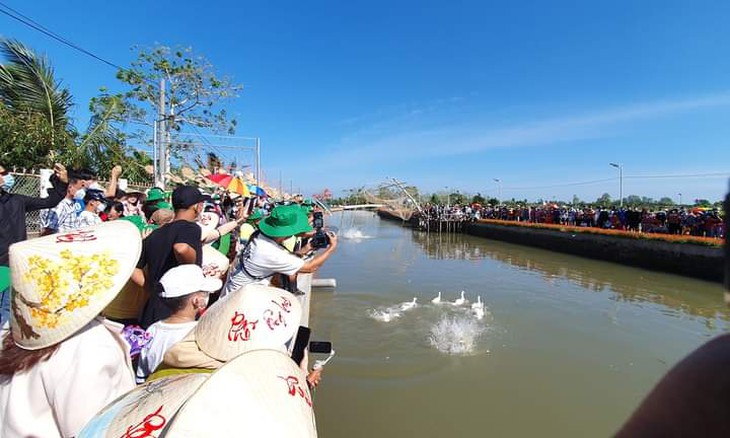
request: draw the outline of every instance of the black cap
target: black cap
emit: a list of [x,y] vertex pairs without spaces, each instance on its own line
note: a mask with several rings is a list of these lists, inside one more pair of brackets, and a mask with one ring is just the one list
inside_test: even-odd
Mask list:
[[185,209],[189,207],[205,200],[206,198],[199,190],[199,189],[193,186],[179,186],[172,192],[172,203],[174,209]]
[[84,197],[84,202],[88,202],[92,200],[95,200],[105,202],[106,200],[104,194],[105,193],[100,190],[92,189],[88,189]]

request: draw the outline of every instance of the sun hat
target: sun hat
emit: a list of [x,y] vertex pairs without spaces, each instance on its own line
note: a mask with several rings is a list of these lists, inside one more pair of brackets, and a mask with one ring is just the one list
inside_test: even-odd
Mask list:
[[263,214],[261,210],[259,209],[255,209],[247,219],[246,218],[247,222],[252,222],[260,219],[263,218]]
[[212,305],[199,320],[192,333],[199,348],[207,355],[217,360],[226,362],[243,353],[257,349],[276,349],[285,350],[285,345],[297,332],[301,321],[302,311],[301,304],[294,295],[282,289],[256,284],[252,284],[229,294]]
[[159,281],[162,287],[159,295],[163,298],[174,298],[184,296],[192,293],[201,291],[214,293],[222,287],[222,280],[215,278],[206,278],[201,267],[194,264],[185,264],[172,268],[165,273]]
[[184,209],[203,201],[207,199],[199,189],[193,186],[182,185],[175,188],[172,194],[172,204],[174,209]]
[[90,420],[79,434],[77,438],[108,437],[127,437],[160,436],[180,408],[189,398],[211,375],[206,373],[196,373],[194,374],[179,374],[155,380],[139,386],[110,403]]
[[162,189],[158,187],[153,187],[148,190],[146,195],[147,197],[147,202],[161,201],[165,200],[170,193],[166,192]]
[[142,244],[141,236],[136,227],[128,222],[119,220],[101,224],[87,229],[52,235],[15,243],[8,248],[13,288],[11,326],[14,341],[19,347],[30,350],[36,350],[56,344],[68,338],[94,319],[114,298],[130,277],[140,256]]
[[312,230],[306,215],[299,205],[282,205],[274,208],[269,215],[259,223],[259,228],[262,233],[270,237],[287,237]]
[[238,437],[242,436],[265,437],[284,437],[301,438],[317,436],[316,424],[311,394],[307,385],[305,373],[284,353],[271,350],[257,350],[241,355],[214,372],[189,398],[171,421],[165,435],[166,438],[183,437]]

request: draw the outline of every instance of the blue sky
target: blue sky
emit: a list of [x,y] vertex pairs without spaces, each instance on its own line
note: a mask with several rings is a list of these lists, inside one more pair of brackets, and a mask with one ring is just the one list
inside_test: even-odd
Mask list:
[[[427,192],[447,190],[498,196],[500,179],[503,198],[596,200],[604,191],[618,198],[618,171],[607,164],[612,161],[624,165],[624,195],[681,198],[686,202],[694,198],[720,199],[727,191],[730,174],[730,109],[729,2],[678,1],[546,2],[429,1],[307,2],[191,1],[66,2],[1,0],[82,47],[123,66],[134,58],[131,45],[187,45],[210,60],[219,74],[228,75],[245,86],[239,98],[226,105],[239,121],[238,135],[261,137],[263,170],[269,182],[309,193],[328,187],[337,194],[348,188],[370,186],[394,176]],[[82,128],[87,122],[86,104],[102,85],[119,90],[112,69],[0,14],[0,35],[19,39],[49,57],[76,100],[75,120]]]

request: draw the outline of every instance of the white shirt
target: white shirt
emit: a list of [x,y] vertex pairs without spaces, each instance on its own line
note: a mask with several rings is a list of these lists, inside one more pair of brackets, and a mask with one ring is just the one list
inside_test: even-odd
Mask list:
[[141,349],[136,375],[137,383],[143,383],[146,379],[158,366],[162,362],[165,353],[171,346],[184,338],[196,325],[197,321],[181,323],[166,323],[161,320],[149,326],[146,332],[151,336],[151,340]]
[[[258,283],[266,285],[270,285],[270,277],[276,273],[288,275],[295,275],[305,263],[305,261],[291,253],[275,241],[262,234],[260,234],[248,244],[248,255],[245,248],[239,255],[230,271],[226,282],[221,294],[221,298],[230,293],[235,291],[248,284]],[[245,270],[242,268],[245,263]]]
[[90,211],[85,210],[80,213],[78,220],[78,228],[84,228],[103,223],[98,214],[96,214]]
[[97,318],[62,343],[49,359],[38,363],[27,372],[0,376],[0,436],[4,438],[27,437],[72,437],[77,435],[88,421],[101,409],[119,396],[135,388],[134,376],[129,356],[129,347],[121,336],[122,325]]

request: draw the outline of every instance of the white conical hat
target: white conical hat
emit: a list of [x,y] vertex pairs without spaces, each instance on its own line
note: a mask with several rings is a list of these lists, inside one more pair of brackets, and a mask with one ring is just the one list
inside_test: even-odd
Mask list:
[[241,355],[219,369],[191,396],[172,421],[164,436],[168,438],[223,437],[260,437],[297,438],[316,437],[317,433],[311,395],[307,385],[305,373],[284,353],[272,350],[257,350]]
[[170,421],[187,400],[211,374],[207,373],[187,373],[167,377],[147,382],[118,398],[108,405],[90,420],[79,434],[77,438],[109,438],[151,436],[159,436],[170,425]]
[[71,336],[97,316],[113,299],[129,279],[139,258],[142,244],[140,233],[134,225],[126,221],[112,221],[93,227],[62,234],[56,234],[20,242],[9,247],[9,255],[13,288],[11,327],[14,341],[21,348],[35,350],[56,344]]
[[220,220],[219,216],[214,212],[202,212],[200,220],[198,223],[202,230],[202,236],[204,237],[213,231],[216,230],[219,224]]
[[302,309],[300,302],[293,294],[281,289],[255,284],[251,284],[226,296],[212,305],[201,318],[193,331],[198,347],[209,356],[221,361],[226,362],[245,352],[257,349],[284,349],[286,344],[297,332],[301,321]]
[[227,272],[229,266],[229,262],[228,258],[216,249],[209,245],[203,245],[202,256],[202,267],[205,272],[209,269],[214,269],[221,272]]

